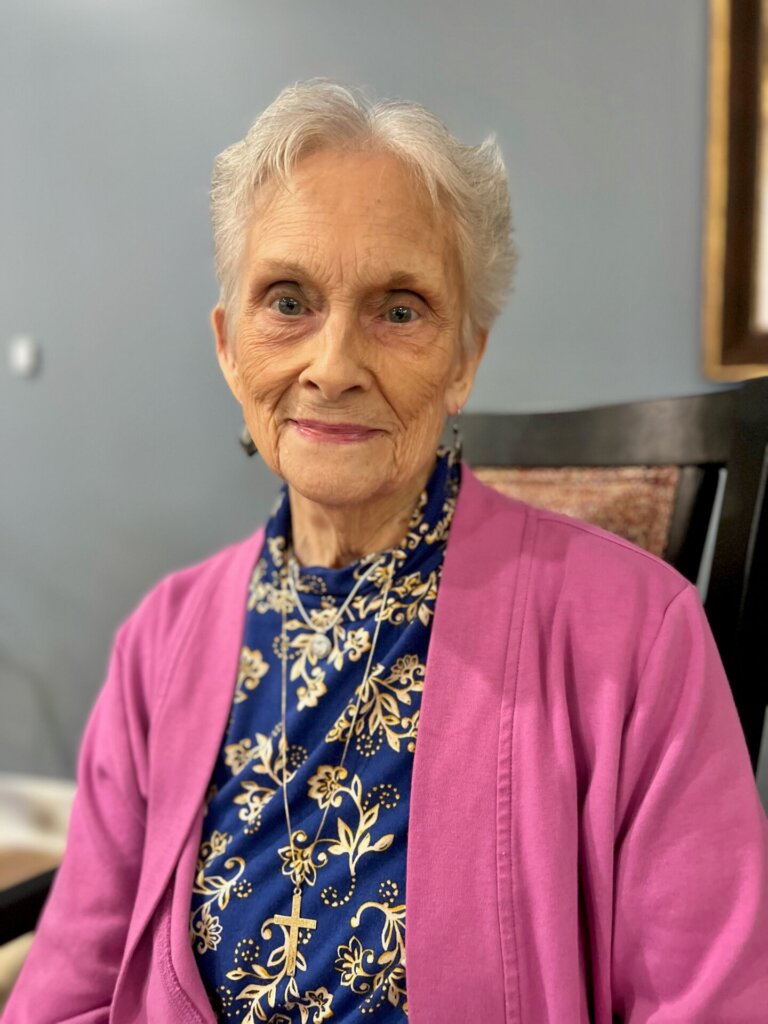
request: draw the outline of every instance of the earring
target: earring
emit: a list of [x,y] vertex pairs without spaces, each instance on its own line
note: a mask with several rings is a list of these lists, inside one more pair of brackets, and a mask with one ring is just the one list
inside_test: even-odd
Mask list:
[[239,441],[248,456],[256,455],[258,450],[252,439],[247,427],[244,422],[239,437]]
[[455,413],[455,418],[452,424],[453,439],[453,443],[451,455],[451,459],[452,463],[457,463],[461,461],[463,452],[463,441],[459,423],[459,419],[462,409],[458,406]]

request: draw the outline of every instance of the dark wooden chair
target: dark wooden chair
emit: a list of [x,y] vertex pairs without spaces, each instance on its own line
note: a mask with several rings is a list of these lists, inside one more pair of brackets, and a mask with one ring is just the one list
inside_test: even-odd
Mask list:
[[765,660],[760,645],[768,612],[768,515],[765,491],[766,455],[768,448],[768,378],[759,378],[741,386],[707,394],[553,413],[464,415],[461,422],[465,458],[483,480],[512,496],[590,521],[622,535],[669,561],[699,589],[731,686],[754,770],[758,763],[768,692]]
[[46,899],[56,873],[54,868],[27,879],[0,892],[0,945],[33,930]]

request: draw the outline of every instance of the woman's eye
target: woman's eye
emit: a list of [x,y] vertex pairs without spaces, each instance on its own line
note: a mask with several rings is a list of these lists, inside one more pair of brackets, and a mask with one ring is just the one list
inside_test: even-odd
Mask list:
[[390,318],[390,322],[395,323],[405,324],[413,322],[417,317],[416,311],[411,307],[399,305],[388,310],[387,314]]
[[294,297],[290,296],[282,296],[272,303],[273,309],[276,305],[277,310],[282,314],[290,317],[300,314],[303,307],[300,301]]

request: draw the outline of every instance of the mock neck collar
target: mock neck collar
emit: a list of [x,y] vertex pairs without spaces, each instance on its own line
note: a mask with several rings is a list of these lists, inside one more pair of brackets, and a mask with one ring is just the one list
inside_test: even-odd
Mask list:
[[[302,590],[310,593],[314,590],[313,581],[322,580],[325,594],[346,593],[372,561],[383,557],[388,565],[392,561],[398,575],[415,572],[439,550],[443,551],[455,507],[461,477],[461,467],[453,452],[442,447],[437,450],[436,464],[425,487],[420,494],[405,534],[399,545],[384,551],[371,553],[343,567],[305,566],[299,568],[299,582]],[[275,507],[266,525],[263,554],[267,575],[282,573],[292,541],[291,509],[287,486],[284,483]],[[375,572],[371,578],[373,586],[380,575]]]

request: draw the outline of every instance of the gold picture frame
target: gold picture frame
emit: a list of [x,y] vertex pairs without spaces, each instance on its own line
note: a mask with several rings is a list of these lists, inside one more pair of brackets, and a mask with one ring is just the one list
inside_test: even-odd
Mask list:
[[703,264],[703,345],[705,374],[716,381],[739,381],[768,374],[768,38],[768,0],[710,0],[707,178]]

